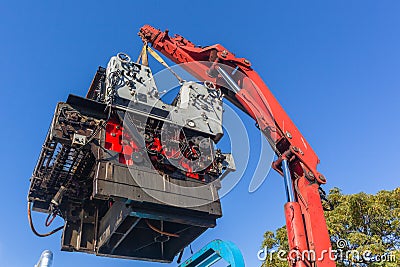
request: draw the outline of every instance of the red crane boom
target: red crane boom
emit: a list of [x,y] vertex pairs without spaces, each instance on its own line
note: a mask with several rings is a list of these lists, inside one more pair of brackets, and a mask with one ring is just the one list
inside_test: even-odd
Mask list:
[[145,43],[150,43],[153,47],[175,63],[179,64],[191,74],[201,81],[210,81],[218,85],[224,93],[227,99],[243,110],[253,118],[262,132],[266,137],[277,155],[278,159],[273,164],[273,168],[284,176],[288,202],[284,205],[290,252],[288,256],[290,266],[296,267],[305,266],[332,267],[336,266],[331,256],[332,250],[321,201],[320,190],[320,185],[326,183],[325,177],[316,170],[319,160],[316,154],[258,74],[252,69],[251,64],[247,59],[238,57],[219,44],[204,47],[200,47],[179,35],[172,37],[168,36],[168,31],[161,31],[149,25],[145,25],[140,30],[139,34]]

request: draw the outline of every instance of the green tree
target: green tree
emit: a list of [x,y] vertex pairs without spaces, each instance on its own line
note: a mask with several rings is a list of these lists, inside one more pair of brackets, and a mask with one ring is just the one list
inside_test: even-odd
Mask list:
[[[327,197],[334,210],[325,212],[327,224],[332,244],[334,250],[340,249],[337,255],[337,267],[358,266],[370,266],[399,267],[400,265],[400,188],[389,191],[383,190],[374,195],[362,193],[347,195],[342,194],[340,189],[332,188]],[[288,251],[288,246],[285,226],[278,229],[274,232],[268,230],[264,235],[264,240],[261,247],[265,250],[267,256],[262,266],[287,267],[287,262],[283,261],[276,251]],[[377,257],[381,257],[380,261]]]

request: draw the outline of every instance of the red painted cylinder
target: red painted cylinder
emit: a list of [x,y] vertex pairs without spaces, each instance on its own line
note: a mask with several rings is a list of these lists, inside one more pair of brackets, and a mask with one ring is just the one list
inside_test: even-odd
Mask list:
[[284,206],[288,239],[289,247],[288,260],[293,264],[289,266],[297,266],[295,267],[306,266],[303,261],[308,261],[309,259],[313,259],[313,252],[308,251],[307,241],[304,227],[304,223],[299,203],[295,202],[288,202]]

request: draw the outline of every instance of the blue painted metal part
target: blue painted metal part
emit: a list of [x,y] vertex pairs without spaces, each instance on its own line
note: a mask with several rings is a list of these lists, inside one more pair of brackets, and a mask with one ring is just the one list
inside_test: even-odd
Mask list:
[[226,266],[231,267],[243,267],[245,266],[243,257],[238,247],[233,243],[229,241],[223,241],[218,239],[211,242],[204,247],[193,255],[178,267],[207,267],[212,265],[222,259],[226,261],[229,265]]

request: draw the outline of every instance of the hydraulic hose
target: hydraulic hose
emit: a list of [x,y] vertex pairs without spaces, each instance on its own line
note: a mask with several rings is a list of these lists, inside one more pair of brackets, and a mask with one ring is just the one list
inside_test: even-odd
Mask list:
[[39,237],[46,237],[52,235],[57,232],[63,229],[64,227],[65,226],[61,226],[47,233],[43,234],[37,232],[33,224],[31,213],[31,201],[28,201],[27,209],[28,217],[29,224],[31,229],[33,233]]
[[179,238],[179,235],[177,234],[170,233],[162,231],[150,224],[150,222],[146,219],[145,221],[149,228],[158,233],[164,235],[172,237],[176,237]]

